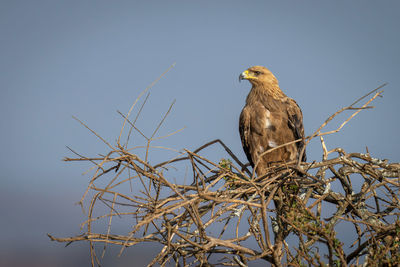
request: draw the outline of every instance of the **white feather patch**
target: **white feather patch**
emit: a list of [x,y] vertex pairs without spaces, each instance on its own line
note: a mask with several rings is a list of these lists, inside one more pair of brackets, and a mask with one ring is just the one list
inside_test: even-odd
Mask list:
[[268,141],[269,148],[270,147],[277,147],[277,145],[274,141],[270,140],[272,141]]
[[271,126],[270,115],[270,111],[266,109],[265,112],[264,124],[264,128],[269,128]]
[[269,119],[267,119],[266,118],[265,123],[264,127],[266,128],[269,128],[271,125],[271,123]]

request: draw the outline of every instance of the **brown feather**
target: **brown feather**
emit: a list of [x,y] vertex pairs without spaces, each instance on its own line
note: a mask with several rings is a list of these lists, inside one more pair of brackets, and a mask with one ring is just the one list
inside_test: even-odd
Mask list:
[[[270,149],[294,140],[299,139],[304,137],[303,119],[301,110],[295,101],[284,94],[279,87],[278,82],[274,75],[266,68],[259,66],[248,68],[246,75],[240,76],[244,79],[248,79],[252,85],[251,90],[247,97],[246,104],[241,113],[239,121],[239,130],[244,151],[250,163],[253,167],[260,160],[256,168],[257,175],[264,175],[265,169],[273,164],[297,160],[300,152],[304,145],[304,141],[282,147],[264,155],[259,159],[261,154]],[[302,161],[306,161],[305,152]]]

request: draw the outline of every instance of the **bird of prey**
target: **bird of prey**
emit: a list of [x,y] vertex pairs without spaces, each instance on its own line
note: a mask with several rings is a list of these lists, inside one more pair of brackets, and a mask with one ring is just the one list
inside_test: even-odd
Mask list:
[[[281,91],[276,78],[267,68],[260,66],[253,66],[241,73],[239,77],[239,81],[244,79],[249,81],[252,87],[246,99],[246,103],[240,115],[239,124],[239,130],[243,148],[248,160],[259,176],[265,174],[267,168],[275,164],[297,160],[299,159],[301,151],[304,147],[304,135],[303,118],[301,110],[295,101],[287,96]],[[303,139],[303,140],[281,147],[270,152],[265,152],[276,147],[298,139]],[[300,161],[306,161],[305,150]]]

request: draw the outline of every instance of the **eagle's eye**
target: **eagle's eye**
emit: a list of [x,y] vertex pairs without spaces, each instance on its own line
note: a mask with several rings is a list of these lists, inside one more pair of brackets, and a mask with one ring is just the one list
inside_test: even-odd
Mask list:
[[261,72],[259,71],[254,71],[254,74],[257,76],[261,74]]

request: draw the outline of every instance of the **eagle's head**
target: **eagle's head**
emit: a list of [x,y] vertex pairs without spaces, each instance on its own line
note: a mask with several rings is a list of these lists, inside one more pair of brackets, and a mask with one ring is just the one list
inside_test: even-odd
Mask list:
[[239,82],[240,81],[244,79],[249,81],[253,86],[266,85],[278,85],[278,82],[275,76],[266,68],[262,66],[254,66],[249,68],[240,74],[239,78]]

